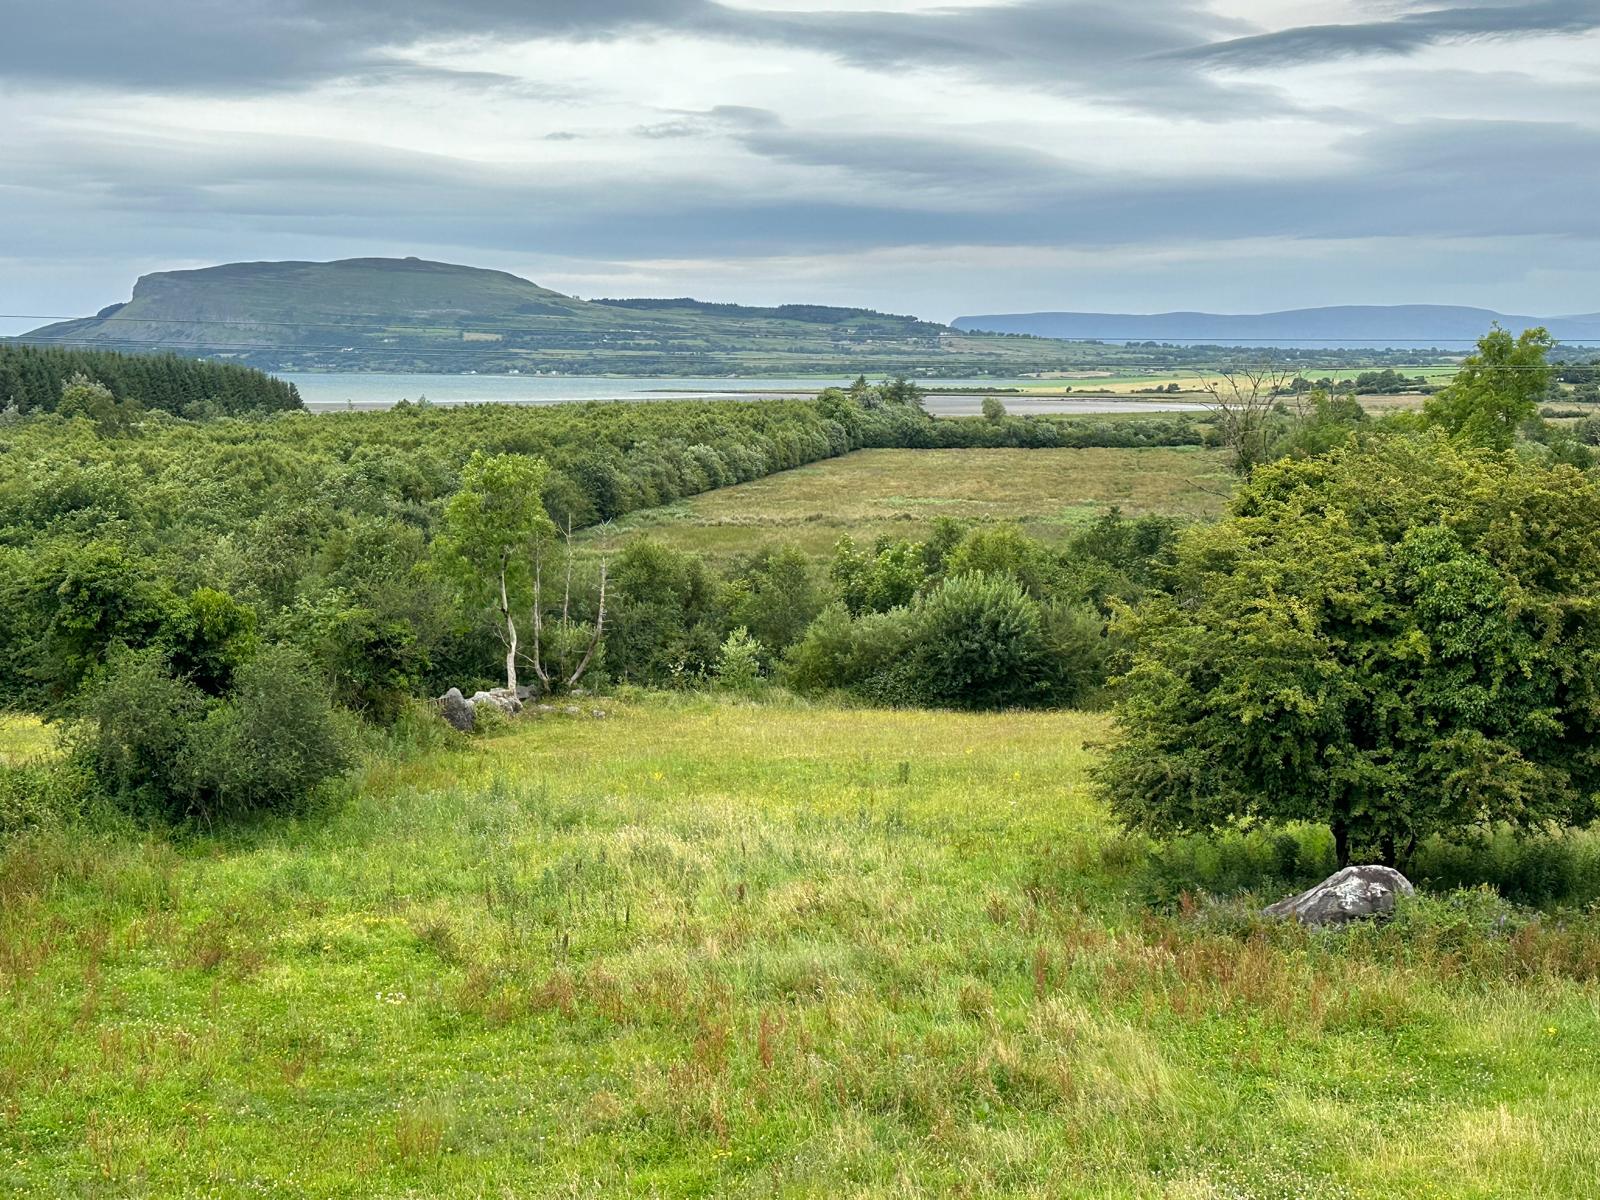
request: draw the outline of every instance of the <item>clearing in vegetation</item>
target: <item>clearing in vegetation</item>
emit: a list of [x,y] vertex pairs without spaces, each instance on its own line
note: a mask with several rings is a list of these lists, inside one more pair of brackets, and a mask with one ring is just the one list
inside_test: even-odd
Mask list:
[[0,765],[12,765],[52,756],[56,748],[55,733],[35,716],[0,712]]
[[1393,924],[1326,936],[1252,919],[1249,906],[1168,913],[1142,905],[1134,878],[1145,852],[1112,832],[1086,778],[1108,719],[1074,712],[978,715],[765,706],[689,698],[606,704],[606,719],[555,717],[375,767],[337,813],[184,841],[53,832],[14,840],[0,862],[0,1189],[28,1195],[575,1196],[1483,1197],[1589,1195],[1600,1168],[1600,1019],[1594,1000],[1595,947],[1555,928],[1485,939],[1475,909],[1421,899]]
[[844,533],[869,546],[880,533],[901,539],[925,537],[933,520],[942,516],[970,522],[1016,521],[1033,537],[1056,542],[1114,506],[1133,517],[1150,513],[1186,517],[1211,517],[1221,513],[1233,484],[1220,452],[1193,447],[1158,448],[865,450],[708,493],[621,519],[610,532],[625,539],[642,533],[680,549],[716,556],[748,552],[768,540],[792,541],[817,557],[827,556]]

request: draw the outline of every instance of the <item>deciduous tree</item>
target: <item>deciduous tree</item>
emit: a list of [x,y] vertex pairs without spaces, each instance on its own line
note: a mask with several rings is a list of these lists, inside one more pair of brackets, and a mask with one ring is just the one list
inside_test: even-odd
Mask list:
[[547,469],[544,461],[513,453],[487,457],[477,452],[463,469],[461,487],[446,505],[444,541],[447,558],[471,601],[496,607],[505,651],[506,688],[516,689],[519,642],[516,613],[532,601],[532,575],[542,547],[555,537],[555,528],[543,506],[541,496]]
[[1342,863],[1356,850],[1393,863],[1428,835],[1499,821],[1526,827],[1585,822],[1595,816],[1600,760],[1600,487],[1570,466],[1538,466],[1515,456],[1462,447],[1434,438],[1375,438],[1367,449],[1259,467],[1219,525],[1192,527],[1182,539],[1175,593],[1147,600],[1121,621],[1118,632],[1136,647],[1118,709],[1123,734],[1100,779],[1114,809],[1128,825],[1161,834],[1261,820],[1321,822],[1332,828]]
[[1425,423],[1442,429],[1456,442],[1501,450],[1511,447],[1519,425],[1537,412],[1539,402],[1551,390],[1552,370],[1546,359],[1555,342],[1544,328],[1529,329],[1515,337],[1497,325],[1478,342],[1478,352],[1468,357],[1451,385],[1428,399],[1424,409]]

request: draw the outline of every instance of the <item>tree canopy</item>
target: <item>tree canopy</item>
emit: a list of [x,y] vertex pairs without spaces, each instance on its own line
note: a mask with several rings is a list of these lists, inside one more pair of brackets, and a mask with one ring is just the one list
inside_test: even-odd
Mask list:
[[1600,780],[1600,487],[1572,467],[1536,465],[1510,454],[1459,446],[1438,437],[1376,438],[1365,448],[1260,467],[1217,525],[1192,528],[1181,538],[1176,586],[1122,617],[1117,632],[1135,647],[1118,708],[1125,736],[1109,757],[1101,782],[1114,808],[1128,825],[1158,833],[1199,830],[1251,820],[1320,822],[1332,828],[1342,861],[1357,849],[1393,862],[1429,834],[1497,821],[1525,827],[1590,820]]
[[[126,354],[109,351],[0,342],[0,409],[13,409],[21,413],[58,411],[69,386],[99,388],[105,393],[100,407],[113,400],[133,409],[152,409],[178,416],[241,415],[300,410],[303,404],[294,385],[238,364],[207,361],[170,354]],[[93,406],[96,396],[79,392],[77,407]]]
[[1467,357],[1452,384],[1428,399],[1423,412],[1427,425],[1443,429],[1452,439],[1470,445],[1506,450],[1511,446],[1519,426],[1537,412],[1539,402],[1549,391],[1554,371],[1547,361],[1555,342],[1544,328],[1526,330],[1516,337],[1497,325],[1479,341],[1477,353]]

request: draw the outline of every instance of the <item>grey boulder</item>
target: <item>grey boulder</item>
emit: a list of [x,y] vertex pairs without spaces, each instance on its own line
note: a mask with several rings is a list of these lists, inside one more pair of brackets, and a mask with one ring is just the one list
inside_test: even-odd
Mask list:
[[486,704],[492,705],[508,715],[514,715],[522,711],[523,703],[514,690],[502,688],[476,692],[469,702],[476,706]]
[[1301,894],[1287,898],[1266,908],[1265,916],[1292,918],[1310,927],[1341,926],[1354,921],[1387,915],[1393,911],[1398,896],[1415,894],[1413,885],[1398,871],[1384,865],[1349,866]]
[[475,728],[475,707],[473,701],[465,699],[459,688],[452,687],[436,701],[446,722],[459,731],[470,732]]

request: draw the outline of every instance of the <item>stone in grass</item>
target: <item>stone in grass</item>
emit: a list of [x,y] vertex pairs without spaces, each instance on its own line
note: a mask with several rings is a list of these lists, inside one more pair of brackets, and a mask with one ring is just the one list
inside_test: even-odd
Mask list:
[[516,715],[522,711],[523,703],[514,690],[502,688],[476,692],[470,701],[475,707],[488,704],[498,708],[507,715]]
[[1266,908],[1265,915],[1295,919],[1310,927],[1341,926],[1354,921],[1387,915],[1393,911],[1397,896],[1414,894],[1413,885],[1398,870],[1378,865],[1349,866],[1301,894],[1287,898]]
[[465,699],[459,688],[453,687],[437,700],[445,721],[460,732],[471,732],[475,726],[475,712],[473,702]]

